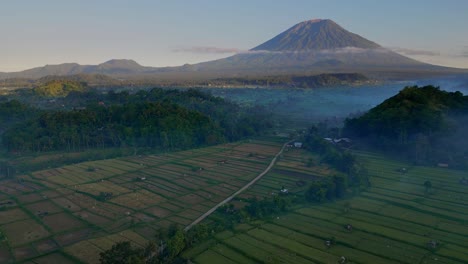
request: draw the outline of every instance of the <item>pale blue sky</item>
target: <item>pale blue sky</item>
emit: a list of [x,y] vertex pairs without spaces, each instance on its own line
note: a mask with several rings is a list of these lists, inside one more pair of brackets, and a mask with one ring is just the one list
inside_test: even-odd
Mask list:
[[424,61],[436,64],[468,68],[468,0],[399,0],[387,1],[355,0],[351,1],[325,0],[321,1],[307,0],[274,1],[270,0],[237,0],[233,1],[211,0],[152,0],[40,0],[3,0],[0,6],[0,71],[15,71],[48,64],[57,64],[67,62],[77,62],[81,64],[97,64],[115,58],[133,59],[143,65],[152,66],[169,66],[200,62],[232,55],[228,51],[249,49],[267,40],[299,22],[315,18],[330,18],[348,30],[380,44]]

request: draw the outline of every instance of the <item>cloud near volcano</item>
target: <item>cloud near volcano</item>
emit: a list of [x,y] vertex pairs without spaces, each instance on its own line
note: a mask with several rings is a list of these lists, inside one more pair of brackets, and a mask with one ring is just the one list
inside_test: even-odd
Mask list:
[[242,50],[235,48],[228,48],[209,46],[195,46],[193,47],[179,48],[173,49],[173,52],[187,52],[192,53],[211,54],[215,54],[234,53],[238,53],[243,52]]

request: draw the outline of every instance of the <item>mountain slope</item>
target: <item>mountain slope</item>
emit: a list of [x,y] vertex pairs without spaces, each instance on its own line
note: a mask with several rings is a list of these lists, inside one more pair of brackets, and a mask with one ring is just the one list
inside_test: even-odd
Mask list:
[[312,20],[306,21],[297,24],[268,41],[250,50],[253,51],[258,51],[262,50],[271,51],[306,51],[326,49],[332,49],[352,47],[367,49],[377,48],[381,48],[381,46],[358,35],[350,32],[346,30],[331,20],[327,19],[316,19]]
[[417,61],[401,55],[385,48],[356,34],[349,32],[331,20],[327,19],[316,19],[299,23],[266,42],[255,47],[248,52],[234,55],[228,58],[192,65],[198,71],[213,71],[217,69],[234,72],[253,71],[259,72],[264,71],[271,71],[289,73],[296,71],[337,72],[372,71],[379,71],[401,69],[433,70],[438,69],[442,70],[447,68],[435,66]]

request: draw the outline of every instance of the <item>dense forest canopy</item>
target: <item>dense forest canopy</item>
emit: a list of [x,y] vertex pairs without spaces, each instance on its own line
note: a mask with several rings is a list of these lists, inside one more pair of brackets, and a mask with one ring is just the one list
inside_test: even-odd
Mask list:
[[[106,94],[99,94],[93,91],[87,92],[72,91],[62,101],[77,105],[85,105],[71,110],[56,109],[50,110],[35,110],[39,114],[18,120],[8,127],[2,137],[2,143],[10,151],[42,151],[63,150],[72,151],[103,147],[119,147],[124,146],[172,149],[186,148],[212,144],[240,139],[247,136],[258,135],[271,125],[271,119],[265,118],[270,115],[263,109],[259,107],[243,108],[226,100],[192,89],[184,91],[176,90],[153,89],[149,91],[139,91],[133,95],[128,92],[110,92]],[[6,118],[12,110],[24,114],[27,108],[23,103],[11,101],[2,104],[6,109],[1,108],[0,118]]]
[[364,139],[373,145],[382,149],[407,154],[414,162],[449,162],[461,166],[462,160],[466,153],[464,144],[458,140],[468,131],[465,121],[468,113],[468,96],[464,96],[461,92],[447,92],[433,86],[420,87],[414,86],[405,88],[396,95],[386,100],[363,115],[346,121],[345,130],[348,135]]

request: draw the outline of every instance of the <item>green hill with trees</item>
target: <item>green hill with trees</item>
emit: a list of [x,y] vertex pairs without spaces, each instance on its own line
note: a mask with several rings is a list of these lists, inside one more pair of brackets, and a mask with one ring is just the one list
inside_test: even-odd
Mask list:
[[360,138],[383,150],[403,154],[418,163],[448,163],[466,166],[463,156],[467,155],[464,140],[459,140],[468,130],[465,125],[468,112],[468,96],[464,96],[461,92],[452,92],[442,91],[438,87],[430,86],[419,87],[414,86],[405,88],[396,95],[386,100],[363,115],[357,118],[348,119],[345,126],[345,130],[348,135]]
[[66,80],[56,79],[47,82],[34,88],[33,89],[36,94],[41,96],[52,97],[62,97],[67,95],[73,91],[82,92],[88,89],[87,83],[70,80]]

